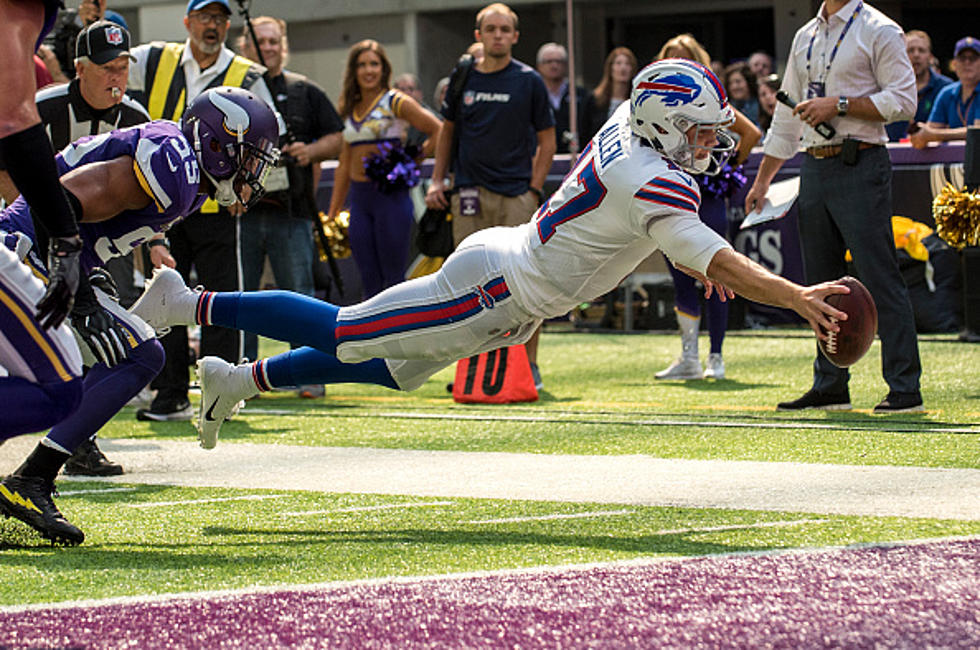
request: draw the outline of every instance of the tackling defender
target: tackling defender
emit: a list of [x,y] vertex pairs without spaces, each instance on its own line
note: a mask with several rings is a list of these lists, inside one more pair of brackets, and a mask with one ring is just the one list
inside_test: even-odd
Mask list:
[[240,400],[277,386],[346,382],[372,383],[406,391],[420,387],[430,375],[458,359],[527,340],[543,319],[564,314],[578,304],[610,291],[642,261],[659,247],[680,267],[705,282],[706,292],[733,298],[733,290],[753,300],[794,309],[807,320],[820,338],[839,329],[830,318],[845,319],[847,315],[824,302],[825,297],[848,290],[831,282],[805,288],[773,274],[737,252],[698,218],[699,190],[689,173],[714,173],[734,145],[722,130],[734,120],[725,92],[711,71],[689,60],[667,59],[649,65],[634,78],[630,102],[621,106],[589,144],[556,193],[523,226],[488,228],[465,239],[437,273],[400,284],[362,303],[341,308],[288,292],[224,293],[190,291],[174,271],[162,269],[132,309],[153,326],[202,323],[232,327],[307,346],[265,360],[236,366],[209,356],[198,363],[202,399],[198,425],[202,447],[214,447],[222,422]]
[[[227,206],[238,201],[247,209],[263,195],[266,174],[277,161],[278,124],[274,112],[261,100],[243,89],[223,87],[205,91],[186,109],[181,124],[160,120],[76,141],[57,155],[57,164],[65,187],[76,197],[84,246],[79,257],[83,273],[108,278],[97,266],[113,257],[123,255],[197,210],[209,194]],[[76,334],[87,343],[85,360],[90,369],[83,380],[83,396],[76,412],[55,426],[14,473],[0,481],[0,512],[18,518],[53,540],[80,544],[84,533],[64,519],[51,498],[54,478],[76,447],[92,436],[162,369],[165,354],[153,331],[142,319],[126,311],[111,298],[111,286],[93,280],[99,305],[109,322],[96,331],[86,319],[71,318]],[[20,198],[0,215],[0,230],[7,231],[9,239],[41,274],[45,271],[35,246],[43,250],[43,239],[33,226],[30,209]]]

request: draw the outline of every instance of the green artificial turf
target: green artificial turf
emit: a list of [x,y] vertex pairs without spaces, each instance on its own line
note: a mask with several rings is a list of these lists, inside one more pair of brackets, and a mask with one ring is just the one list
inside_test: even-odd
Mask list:
[[[403,497],[278,491],[134,486],[132,491],[98,491],[110,486],[93,482],[63,484],[62,509],[90,534],[83,545],[71,549],[50,547],[24,532],[20,523],[0,521],[0,605],[7,605],[331,581],[585,563],[655,556],[685,556],[812,547],[940,536],[980,534],[980,522],[968,522],[770,512],[447,498]],[[493,523],[487,520],[557,516],[568,518]]]
[[[222,428],[222,443],[241,441],[307,445],[576,454],[646,454],[663,457],[980,468],[980,346],[959,343],[951,336],[922,339],[924,413],[874,417],[869,411],[888,392],[880,372],[880,343],[875,343],[867,356],[853,368],[850,388],[854,412],[776,412],[775,403],[798,396],[809,387],[814,342],[803,329],[777,333],[728,335],[725,348],[727,380],[654,382],[653,374],[675,357],[679,343],[677,335],[544,334],[539,355],[546,385],[539,402],[501,406],[455,404],[445,386],[455,378],[452,367],[440,372],[416,392],[405,393],[364,385],[330,385],[323,400],[300,400],[291,393],[271,393],[249,402],[241,414]],[[195,433],[187,423],[134,423],[131,410],[125,411],[106,427],[103,436],[193,438]],[[284,345],[263,340],[262,356],[287,349]]]

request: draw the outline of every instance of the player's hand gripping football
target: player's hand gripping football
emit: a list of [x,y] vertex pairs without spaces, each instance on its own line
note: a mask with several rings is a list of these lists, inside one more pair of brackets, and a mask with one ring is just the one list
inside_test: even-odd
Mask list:
[[93,289],[87,284],[77,294],[74,307],[71,313],[71,323],[76,332],[86,343],[96,358],[108,367],[114,367],[128,356],[127,336],[125,331],[99,303]]
[[75,297],[80,281],[80,269],[79,256],[82,249],[82,239],[77,235],[69,237],[56,237],[50,241],[48,260],[49,279],[46,292],[37,305],[36,317],[43,328],[50,329],[60,326],[72,309]]

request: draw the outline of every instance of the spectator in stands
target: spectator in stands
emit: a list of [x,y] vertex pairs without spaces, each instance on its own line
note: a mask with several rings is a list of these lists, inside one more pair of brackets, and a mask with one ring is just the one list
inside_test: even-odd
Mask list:
[[913,146],[920,149],[926,147],[929,142],[939,142],[955,140],[965,140],[967,127],[980,124],[980,101],[977,101],[977,86],[980,81],[980,40],[969,36],[959,40],[955,45],[953,67],[959,81],[949,84],[940,90],[927,122],[909,136]]
[[570,99],[571,95],[568,77],[568,56],[566,48],[562,45],[554,42],[548,42],[539,47],[536,58],[536,68],[547,88],[549,102],[554,113],[557,153],[567,153],[572,150],[579,151],[587,140],[583,140],[583,134],[589,131],[591,104],[588,99],[588,94],[583,87],[576,86],[576,116],[577,128],[573,138],[570,121],[571,113]]
[[107,8],[107,0],[80,0],[77,9],[63,9],[59,13],[55,28],[46,42],[52,53],[54,58],[47,58],[42,55],[54,81],[61,83],[69,80],[76,75],[74,62],[77,36],[82,29],[100,20],[108,20],[128,30],[126,22],[120,14]]
[[[665,368],[655,374],[655,378],[662,380],[700,379],[704,378],[723,379],[726,372],[722,351],[728,320],[728,302],[714,295],[706,303],[710,346],[709,354],[703,369],[699,355],[699,336],[701,317],[701,297],[693,278],[680,270],[665,256],[665,260],[672,277],[675,291],[675,311],[681,336],[682,354]],[[725,162],[720,173],[714,176],[702,174],[694,176],[699,185],[701,201],[698,213],[700,220],[721,236],[727,238],[728,232],[727,202],[731,195],[739,186],[733,182],[720,180],[733,178],[731,166]],[[736,141],[735,166],[741,165],[747,158],[752,148],[761,139],[761,131],[743,114],[735,109],[735,123],[726,131]],[[667,41],[658,53],[658,58],[686,58],[705,65],[711,60],[703,46],[690,34],[681,34]]]
[[[433,94],[434,106],[441,106],[444,100],[446,92],[448,88],[450,79],[447,76],[439,79],[435,87]],[[437,113],[437,117],[441,120],[443,119],[441,113]]]
[[774,111],[777,104],[776,94],[780,87],[780,78],[775,74],[771,74],[759,80],[758,86],[759,120],[759,127],[763,133],[767,132],[771,124]]
[[[350,49],[343,79],[339,110],[344,122],[343,143],[329,206],[328,216],[336,217],[350,197],[349,238],[354,259],[360,273],[365,299],[404,280],[410,245],[410,234],[414,221],[414,208],[408,190],[418,179],[411,176],[411,165],[394,167],[397,159],[432,154],[441,128],[439,120],[411,97],[390,87],[391,66],[384,49],[377,41],[368,39],[357,43]],[[428,135],[419,153],[403,150],[410,125]],[[386,176],[375,172],[382,169],[390,173]]]
[[590,115],[590,122],[589,131],[580,137],[583,145],[588,142],[605,122],[623,102],[628,102],[631,89],[631,81],[638,71],[638,62],[634,53],[628,47],[616,47],[608,54],[604,63],[602,79],[593,91],[591,98],[592,109]]
[[749,67],[758,81],[774,73],[772,56],[765,51],[759,50],[750,55],[747,61]]
[[474,64],[478,63],[483,60],[485,52],[485,48],[483,43],[479,41],[476,41],[467,48],[466,53],[471,55],[474,60]]
[[[436,110],[435,110],[424,101],[424,96],[419,78],[414,73],[404,73],[395,78],[393,83],[393,87],[411,97],[423,107],[428,112],[441,121],[441,117]],[[405,142],[406,146],[412,146],[421,147],[424,142],[428,139],[428,135],[414,126],[409,124],[408,134]]]
[[[449,207],[446,193],[447,163],[457,122],[459,122],[458,148],[454,156],[454,191],[452,195],[453,235],[457,244],[470,234],[486,227],[523,224],[543,200],[542,191],[556,148],[554,120],[544,82],[534,69],[512,58],[512,49],[519,37],[518,15],[504,3],[494,3],[482,8],[476,16],[475,36],[484,46],[484,57],[473,65],[465,81],[464,94],[474,99],[458,105],[454,97],[448,96],[442,106],[445,121],[437,148],[431,183],[426,195],[426,204],[434,208]],[[525,344],[537,385],[541,385],[537,361],[538,332]]]
[[[241,56],[237,56],[224,44],[230,24],[229,18],[231,11],[228,0],[189,0],[183,22],[189,38],[184,42],[152,42],[132,49],[135,60],[129,70],[129,94],[145,106],[153,119],[177,119],[191,101],[207,88],[219,86],[237,86],[249,90],[274,109],[275,104],[263,78],[264,68]],[[240,268],[239,218],[242,212],[240,202],[227,208],[210,199],[204,206],[168,231],[169,244],[179,272],[188,279],[193,266],[199,282],[223,286],[228,290],[240,290],[243,286]],[[178,327],[160,339],[166,351],[166,365],[152,385],[158,392],[150,408],[137,410],[137,419],[158,421],[191,419],[192,412],[188,397],[190,361],[186,327]],[[217,355],[232,362],[242,357],[242,336],[237,332],[217,327],[202,327],[200,349],[202,355]]]
[[[746,214],[761,209],[771,182],[784,162],[797,154],[801,146],[805,149],[800,171],[799,226],[807,281],[835,280],[848,272],[845,252],[850,249],[857,275],[872,293],[879,315],[883,374],[890,392],[873,410],[878,414],[920,412],[924,409],[920,386],[921,367],[914,318],[908,292],[899,270],[892,232],[892,172],[884,123],[913,116],[916,103],[915,78],[900,27],[875,7],[859,0],[824,0],[816,16],[795,32],[782,87],[797,103],[795,109],[779,104],[764,144],[765,154],[755,180],[745,199]],[[779,410],[850,410],[849,370],[835,366],[816,349],[811,389],[797,399],[777,404]],[[837,133],[829,140],[813,128],[827,121]]]
[[914,125],[911,130],[917,130],[928,120],[940,90],[953,81],[932,68],[934,58],[931,48],[931,40],[928,34],[920,30],[913,30],[906,33],[905,38],[907,51],[916,79],[918,101],[916,113],[912,121],[903,120],[886,124],[886,130],[890,141],[901,141],[910,131],[910,124]]
[[758,127],[759,121],[759,112],[758,93],[756,77],[746,62],[737,62],[726,67],[722,80],[732,106],[742,113]]
[[[343,125],[334,107],[321,87],[306,77],[285,69],[289,57],[287,25],[282,19],[260,15],[251,21],[258,43],[258,52],[247,25],[243,29],[240,41],[242,55],[267,67],[264,79],[286,124],[286,135],[280,149],[287,164],[274,170],[266,182],[268,192],[241,221],[241,246],[244,286],[249,291],[259,290],[266,257],[269,261],[277,287],[310,296],[314,295],[313,265],[315,248],[312,226],[318,219],[314,182],[314,166],[324,160],[338,157],[341,146]],[[258,358],[258,337],[247,333],[245,337],[245,358]],[[300,397],[321,397],[325,393],[322,385],[299,386]]]

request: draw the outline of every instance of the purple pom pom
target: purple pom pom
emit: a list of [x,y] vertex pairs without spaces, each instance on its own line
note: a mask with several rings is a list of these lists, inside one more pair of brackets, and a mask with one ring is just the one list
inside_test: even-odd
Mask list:
[[412,187],[418,184],[421,174],[415,159],[418,152],[415,146],[403,147],[398,140],[379,142],[378,152],[364,158],[363,162],[366,176],[373,181],[379,191],[386,194],[392,194]]

